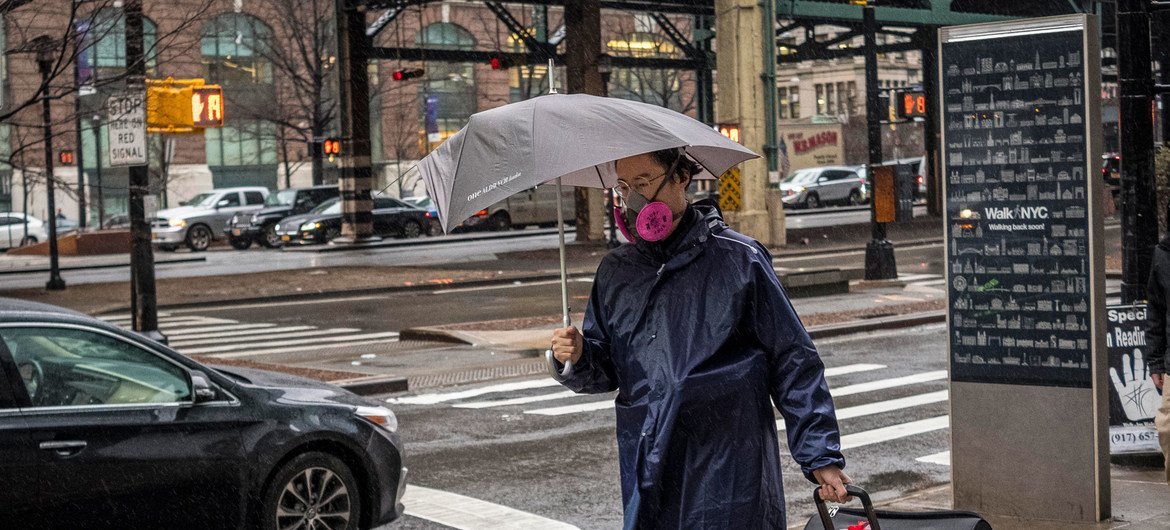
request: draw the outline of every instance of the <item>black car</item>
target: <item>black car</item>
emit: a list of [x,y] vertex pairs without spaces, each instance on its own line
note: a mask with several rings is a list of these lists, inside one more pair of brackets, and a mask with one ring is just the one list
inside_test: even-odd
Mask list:
[[395,416],[388,409],[321,382],[258,370],[204,366],[152,340],[87,316],[54,306],[0,298],[0,475],[0,518],[5,528],[290,528],[301,522],[300,528],[371,528],[401,517],[406,471]]
[[[287,217],[276,224],[275,230],[283,242],[306,244],[328,242],[341,235],[341,199],[333,199],[322,204],[307,214]],[[385,237],[415,238],[425,233],[431,225],[433,214],[426,210],[409,204],[397,199],[386,197],[374,197],[373,202],[373,225],[374,235]]]
[[282,245],[282,241],[275,231],[275,225],[282,219],[289,216],[307,213],[325,201],[339,196],[339,188],[334,185],[303,188],[293,188],[282,190],[268,195],[264,204],[264,208],[257,212],[249,214],[238,214],[232,217],[224,231],[233,247],[240,250],[248,249],[254,241],[269,248],[276,248]]

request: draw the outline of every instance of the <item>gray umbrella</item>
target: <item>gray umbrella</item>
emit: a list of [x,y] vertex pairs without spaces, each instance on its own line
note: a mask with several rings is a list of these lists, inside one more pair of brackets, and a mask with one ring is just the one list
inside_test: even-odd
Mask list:
[[[669,109],[634,101],[577,94],[551,94],[473,114],[467,125],[419,162],[419,169],[430,197],[434,200],[445,233],[481,209],[525,190],[556,179],[559,198],[561,183],[581,187],[608,188],[616,186],[615,160],[669,148],[681,148],[705,170],[696,177],[713,179],[738,163],[759,156],[725,137],[707,125]],[[560,241],[561,291],[564,326],[570,326],[565,259],[562,201],[557,201]],[[571,364],[558,373],[550,351],[545,353],[553,376],[559,380],[571,372]]]

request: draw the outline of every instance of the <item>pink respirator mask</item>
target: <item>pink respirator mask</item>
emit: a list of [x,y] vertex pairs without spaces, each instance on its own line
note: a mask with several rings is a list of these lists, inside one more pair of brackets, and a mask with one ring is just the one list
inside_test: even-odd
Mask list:
[[670,232],[674,221],[674,213],[666,203],[655,200],[668,180],[674,174],[681,156],[672,165],[670,169],[663,177],[663,181],[650,199],[635,191],[630,191],[627,197],[622,197],[624,209],[614,205],[614,215],[615,223],[629,242],[636,242],[635,238],[630,232],[627,219],[628,214],[632,213],[637,216],[633,220],[638,239],[650,242],[657,242],[665,239]]

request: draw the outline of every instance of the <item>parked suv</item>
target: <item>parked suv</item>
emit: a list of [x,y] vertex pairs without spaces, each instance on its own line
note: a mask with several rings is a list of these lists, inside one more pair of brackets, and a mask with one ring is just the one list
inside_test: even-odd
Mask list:
[[779,188],[782,194],[782,201],[785,206],[800,206],[806,208],[818,208],[827,203],[862,204],[867,197],[863,179],[850,167],[830,167],[809,168],[798,170],[788,176],[779,183]]
[[218,189],[199,194],[184,203],[181,207],[160,210],[152,221],[152,240],[161,250],[174,251],[180,244],[184,244],[193,251],[204,251],[222,234],[232,216],[239,214],[250,214],[261,209],[269,193],[266,187],[237,187],[233,188]]
[[251,214],[241,213],[233,215],[224,231],[232,247],[241,250],[249,248],[254,241],[271,249],[280,247],[283,243],[275,230],[276,223],[287,217],[306,213],[325,201],[339,196],[338,185],[301,188],[294,188],[277,191],[268,195],[263,208]]

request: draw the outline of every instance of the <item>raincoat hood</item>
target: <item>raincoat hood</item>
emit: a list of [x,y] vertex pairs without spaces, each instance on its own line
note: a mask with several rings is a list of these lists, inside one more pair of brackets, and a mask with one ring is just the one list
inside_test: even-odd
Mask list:
[[788,450],[810,480],[812,470],[829,465],[844,466],[835,415],[819,356],[780,285],[767,250],[757,242],[731,230],[713,206],[693,204],[671,236],[662,242],[624,245],[611,252],[599,266],[583,324],[584,352],[564,386],[578,392],[618,391],[615,407],[626,528],[782,528],[786,526],[774,405],[779,408],[787,424]]

